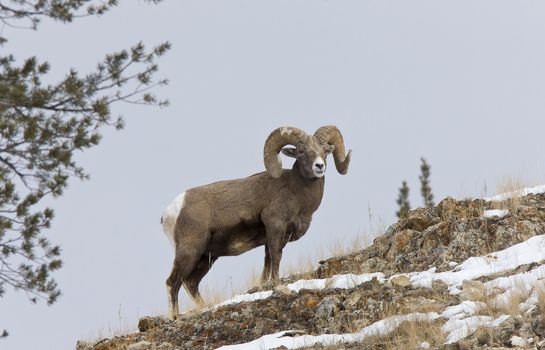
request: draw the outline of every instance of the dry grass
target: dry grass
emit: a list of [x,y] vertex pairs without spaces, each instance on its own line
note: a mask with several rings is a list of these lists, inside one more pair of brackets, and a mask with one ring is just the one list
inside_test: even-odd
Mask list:
[[520,304],[526,301],[530,297],[531,291],[526,287],[524,283],[520,282],[515,283],[515,287],[510,290],[507,295],[508,295],[507,303],[503,307],[506,314],[513,316],[517,316],[521,314],[520,308]]
[[[506,314],[515,317],[528,317],[528,314],[524,314],[521,310],[521,304],[527,301],[534,293],[537,294],[538,301],[537,305],[542,315],[545,316],[545,282],[541,282],[529,289],[522,281],[516,281],[514,286],[507,291],[501,290],[497,290],[487,295],[484,289],[480,292],[475,292],[475,295],[469,300],[483,302],[486,306],[477,313],[480,315],[489,316],[493,318]],[[479,327],[471,337],[477,339],[477,344],[481,346],[493,344],[498,334],[498,329],[490,327]]]
[[[325,259],[325,254],[320,250],[315,252],[311,255],[302,255],[298,257],[296,261],[292,261],[287,263],[283,265],[281,263],[281,276],[296,276],[297,279],[310,279],[314,278],[314,271],[319,260]],[[259,284],[259,278],[258,281]]]
[[[136,332],[137,328],[134,323],[130,323],[127,319],[123,317],[124,311],[121,304],[118,309],[117,316],[117,321],[113,323],[108,321],[108,325],[102,328],[95,331],[90,332],[87,337],[81,340],[86,342],[93,343],[106,338],[112,338],[117,336],[121,336]],[[139,318],[138,309],[137,311],[137,318]]]
[[[189,297],[189,293],[182,287],[179,294],[180,306],[180,313],[186,313],[193,314],[202,312],[210,307],[232,298],[237,295],[245,293],[252,288],[259,285],[260,281],[260,273],[254,268],[243,282],[236,284],[229,277],[227,281],[226,280],[223,288],[213,288],[206,284],[201,284],[199,290],[204,300],[204,304],[197,304]],[[166,312],[162,314],[166,316]]]
[[492,327],[478,327],[472,335],[472,337],[476,338],[479,346],[489,345],[494,343],[494,339],[496,335],[497,329],[496,329]]
[[[443,321],[441,320],[430,321],[429,319],[422,317],[423,318],[400,322],[394,319],[389,320],[390,324],[385,324],[386,328],[393,327],[393,331],[384,335],[371,336],[365,339],[362,345],[361,349],[382,349],[386,350],[403,349],[421,349],[420,344],[424,342],[429,343],[431,349],[436,348],[444,344],[446,337],[442,329]],[[380,311],[373,318],[375,321],[384,320],[397,316],[415,312],[420,312],[424,314],[430,311],[438,311],[429,307],[421,307],[410,310],[404,310],[395,302],[380,301]],[[365,327],[371,324],[362,320],[345,320],[338,318],[335,321],[339,324],[331,325],[332,329],[337,329],[337,333],[356,333],[361,331]],[[348,346],[348,348],[360,349],[358,345]],[[343,347],[332,346],[324,349],[335,349]]]
[[[496,318],[503,314],[507,314],[513,316],[513,317],[521,315],[520,304],[528,300],[532,293],[532,289],[528,289],[526,285],[521,281],[516,281],[514,287],[506,291],[499,289],[488,293],[481,285],[474,288],[464,288],[462,294],[465,299],[483,303],[485,306],[478,311],[478,315],[489,316]],[[542,288],[542,299],[544,310],[545,308],[545,288]]]
[[446,336],[442,328],[442,322],[438,320],[433,321],[425,320],[417,320],[413,321],[405,321],[400,324],[397,329],[387,335],[368,338],[365,342],[370,348],[374,348],[387,350],[410,349],[421,349],[421,343],[428,343],[430,349],[436,348],[442,346],[446,340]]
[[528,186],[528,183],[520,177],[506,177],[498,181],[496,188],[496,193],[501,194],[508,194],[508,198],[506,200],[499,202],[494,202],[492,206],[496,209],[506,209],[510,211],[514,211],[518,208],[524,203],[523,192],[524,188]]
[[333,241],[328,244],[328,257],[335,257],[349,255],[357,252],[362,250],[371,245],[376,235],[366,234],[360,234],[348,240],[338,237],[336,237]]
[[545,318],[545,281],[541,281],[534,287],[537,298],[537,305],[542,316]]
[[218,304],[234,297],[234,296],[246,293],[251,288],[260,284],[260,273],[254,268],[247,277],[247,278],[238,284],[233,283],[232,279],[230,278],[225,282],[225,286],[222,288],[213,288],[207,285],[200,285],[200,291],[205,303],[201,305],[196,305],[192,302],[186,303],[187,307],[185,311],[189,310],[192,312],[199,312],[203,311],[207,308]]
[[[336,236],[323,247],[318,249],[313,250],[311,254],[306,255],[302,255],[295,261],[289,262],[281,265],[281,276],[293,276],[298,279],[311,279],[316,278],[314,272],[318,266],[318,262],[329,258],[349,255],[362,250],[370,245],[374,239],[374,235],[360,234],[350,239],[344,239],[341,237]],[[259,286],[259,279],[257,279],[254,286]]]

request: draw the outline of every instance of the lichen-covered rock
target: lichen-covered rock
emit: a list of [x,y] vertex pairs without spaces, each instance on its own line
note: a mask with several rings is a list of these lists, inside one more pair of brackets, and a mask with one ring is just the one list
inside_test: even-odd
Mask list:
[[162,326],[165,322],[168,322],[168,318],[164,317],[144,317],[140,319],[138,324],[138,328],[140,332],[145,332],[150,329],[153,328]]
[[318,305],[316,310],[315,317],[321,318],[326,320],[337,315],[341,308],[341,298],[335,295],[333,295],[324,298]]

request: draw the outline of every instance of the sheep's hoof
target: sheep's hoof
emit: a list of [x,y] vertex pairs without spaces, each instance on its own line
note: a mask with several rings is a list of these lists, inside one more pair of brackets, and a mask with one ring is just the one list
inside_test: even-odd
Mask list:
[[178,312],[174,310],[170,310],[169,315],[169,319],[174,321],[175,320],[179,319],[179,314]]

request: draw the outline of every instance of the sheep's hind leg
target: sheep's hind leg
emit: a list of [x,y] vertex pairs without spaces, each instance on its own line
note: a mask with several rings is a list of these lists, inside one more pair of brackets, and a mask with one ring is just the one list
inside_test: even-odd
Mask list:
[[178,294],[177,290],[175,286],[177,280],[181,279],[181,264],[176,257],[173,266],[173,268],[169,277],[166,282],[166,286],[168,299],[169,315],[169,319],[176,319],[179,313]]
[[172,319],[176,319],[179,313],[179,309],[178,298],[179,290],[183,283],[185,277],[189,275],[194,267],[196,260],[197,259],[187,254],[177,254],[175,258],[172,271],[169,277],[166,282],[167,287],[167,291],[169,299],[169,317]]
[[[203,251],[206,247],[209,238],[209,234],[201,236],[203,237],[197,242],[193,241],[189,242],[180,241],[177,246],[181,249],[177,249],[172,271],[166,282],[169,299],[169,314],[171,319],[176,319],[179,313],[178,297],[179,291],[183,283],[187,281],[189,277],[195,268]],[[193,249],[188,249],[189,246]]]
[[214,263],[217,259],[217,257],[212,257],[209,255],[203,255],[192,272],[191,273],[186,282],[185,285],[188,291],[191,295],[196,303],[201,306],[205,304],[198,290],[199,284],[202,279],[208,272]]

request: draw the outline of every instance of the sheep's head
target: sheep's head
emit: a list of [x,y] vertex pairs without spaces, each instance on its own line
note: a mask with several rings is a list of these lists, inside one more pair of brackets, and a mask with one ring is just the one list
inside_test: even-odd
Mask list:
[[[278,178],[281,174],[282,164],[279,155],[280,150],[286,155],[297,159],[301,173],[305,178],[317,178],[322,177],[325,173],[327,155],[333,152],[336,167],[339,173],[346,174],[350,160],[351,154],[351,150],[346,155],[343,139],[341,134],[337,127],[333,126],[325,126],[318,129],[312,136],[297,128],[291,127],[282,127],[275,130],[268,137],[264,147],[264,158],[265,166],[270,175]],[[296,147],[283,147],[287,145],[291,145]]]

